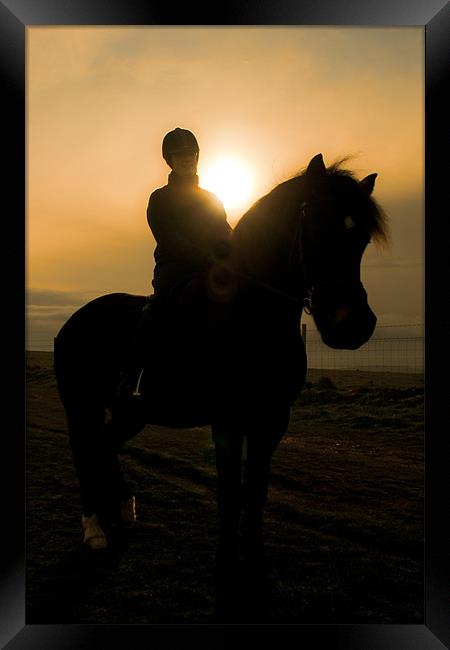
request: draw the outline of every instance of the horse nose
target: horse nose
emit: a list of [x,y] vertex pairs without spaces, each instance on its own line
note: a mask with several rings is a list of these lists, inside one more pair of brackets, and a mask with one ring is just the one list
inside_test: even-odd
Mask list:
[[376,325],[378,319],[368,304],[363,307],[360,312],[354,315],[354,322],[350,324],[352,330],[353,346],[349,349],[357,349],[366,343],[371,337],[374,332]]
[[345,349],[356,350],[366,343],[372,335],[375,329],[377,320],[376,316],[367,303],[365,305],[352,309],[347,306],[340,307],[336,310],[326,326],[320,330],[322,339],[326,345],[335,349]]
[[345,305],[346,306],[341,306],[336,309],[332,317],[332,319],[335,325],[339,325],[341,322],[346,321],[344,320],[350,316],[351,310],[349,306]]

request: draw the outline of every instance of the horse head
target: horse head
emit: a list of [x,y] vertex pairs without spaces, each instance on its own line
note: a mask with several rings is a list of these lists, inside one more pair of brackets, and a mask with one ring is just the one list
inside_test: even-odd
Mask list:
[[373,239],[381,241],[386,239],[386,229],[383,212],[371,196],[377,174],[372,174],[358,182],[350,172],[341,169],[338,163],[326,169],[321,153],[313,157],[303,175],[304,181],[303,201],[301,205],[298,233],[298,252],[303,281],[305,311],[311,314],[324,343],[330,347],[338,349],[356,349],[368,341],[374,331],[377,318],[367,302],[367,295],[360,278],[360,267],[363,254],[369,242]]

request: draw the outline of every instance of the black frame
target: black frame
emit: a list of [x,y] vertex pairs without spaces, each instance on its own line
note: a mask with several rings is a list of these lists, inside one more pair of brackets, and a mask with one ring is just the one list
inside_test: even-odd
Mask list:
[[[134,647],[148,641],[158,648],[202,641],[220,648],[237,640],[246,643],[255,642],[261,633],[267,643],[285,644],[287,633],[296,645],[305,647],[320,646],[345,650],[438,650],[450,646],[449,587],[450,539],[442,524],[449,511],[448,470],[444,462],[449,453],[444,434],[448,428],[448,358],[446,354],[450,330],[449,301],[446,293],[442,296],[443,279],[450,276],[448,215],[442,213],[448,180],[437,156],[445,136],[445,118],[448,111],[444,89],[449,50],[450,9],[445,0],[380,0],[375,4],[369,0],[297,1],[223,3],[212,16],[208,8],[191,6],[180,12],[138,0],[0,0],[0,58],[2,89],[4,184],[3,198],[9,198],[7,225],[14,229],[9,235],[4,278],[17,280],[17,285],[6,286],[8,293],[4,304],[15,306],[12,317],[8,319],[3,355],[6,359],[8,383],[4,391],[6,405],[18,400],[21,406],[8,414],[10,435],[4,444],[2,477],[7,476],[1,515],[4,549],[2,560],[0,612],[0,646],[12,650],[28,648],[65,649],[105,646],[110,643]],[[25,28],[40,25],[287,25],[421,26],[425,28],[426,154],[425,287],[426,432],[425,515],[425,625],[272,625],[266,626],[170,625],[25,625],[25,583],[24,488],[25,446],[23,418],[19,414],[24,404],[24,348],[25,246]]]

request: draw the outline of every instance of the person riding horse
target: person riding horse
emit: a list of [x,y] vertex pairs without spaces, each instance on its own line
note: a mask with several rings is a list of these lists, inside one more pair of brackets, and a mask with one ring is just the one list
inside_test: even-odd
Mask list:
[[135,331],[128,360],[128,367],[124,368],[118,391],[118,397],[133,395],[139,396],[138,390],[130,391],[137,386],[139,372],[142,368],[142,346],[144,337],[148,340],[150,326],[157,337],[157,324],[164,316],[164,308],[177,293],[179,289],[190,283],[194,294],[199,291],[202,279],[210,266],[227,255],[231,230],[223,205],[214,194],[200,187],[197,172],[199,146],[196,138],[191,131],[177,127],[165,135],[162,144],[162,156],[172,171],[168,177],[168,184],[154,191],[150,196],[147,211],[147,221],[156,242],[154,254],[155,265],[152,283],[154,292],[150,297]]
[[[215,576],[218,620],[239,604],[244,584],[264,615],[267,601],[263,524],[273,454],[288,429],[291,408],[305,383],[308,356],[299,330],[303,310],[311,315],[324,343],[334,349],[356,350],[369,340],[376,327],[376,316],[371,309],[361,278],[361,261],[369,241],[387,242],[387,224],[384,212],[372,197],[376,173],[357,181],[353,173],[336,163],[326,168],[321,154],[315,155],[302,173],[281,183],[252,205],[233,228],[228,259],[215,261],[208,270],[197,300],[186,300],[186,291],[176,292],[163,335],[144,362],[146,370],[142,375],[142,400],[122,402],[115,396],[123,359],[144,306],[150,303],[146,297],[117,292],[97,297],[74,312],[54,338],[54,366],[59,394],[65,410],[70,443],[79,485],[84,545],[94,552],[114,546],[114,525],[127,525],[136,519],[134,492],[122,473],[118,455],[124,445],[149,424],[177,429],[211,426],[217,473],[218,538]],[[149,220],[153,227],[161,222],[168,226],[165,232],[155,231],[162,255],[164,236],[184,235],[179,245],[194,243],[187,225],[197,217],[219,225],[194,241],[207,241],[210,256],[228,228],[223,212],[206,213],[187,210],[189,193],[185,187],[178,198],[161,200],[167,211],[154,212],[150,201]],[[155,274],[156,295],[176,288],[179,276],[163,273],[171,257],[163,258]],[[232,276],[225,291],[215,290],[214,274],[226,268]],[[172,179],[153,199],[178,195]],[[163,364],[155,363],[154,355],[168,341]],[[195,148],[192,162],[187,175],[194,178],[198,152]],[[172,258],[176,265],[190,259],[179,252]],[[192,194],[204,197],[193,178]],[[152,317],[151,328],[144,333],[155,342]],[[192,277],[192,267],[179,275]],[[168,155],[176,176],[177,163]]]

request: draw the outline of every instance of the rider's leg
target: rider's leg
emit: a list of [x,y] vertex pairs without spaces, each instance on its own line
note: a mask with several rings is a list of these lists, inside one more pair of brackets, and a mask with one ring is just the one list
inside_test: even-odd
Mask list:
[[[145,356],[145,347],[149,336],[150,322],[154,317],[156,312],[155,307],[154,296],[150,296],[143,310],[139,320],[134,330],[122,371],[118,389],[118,397],[129,397],[138,392],[136,389],[143,366],[143,356]],[[133,396],[137,397],[140,395],[136,394]]]

